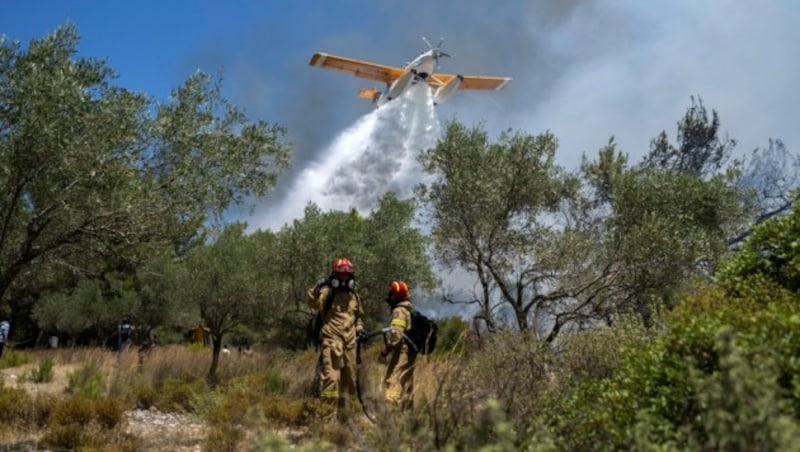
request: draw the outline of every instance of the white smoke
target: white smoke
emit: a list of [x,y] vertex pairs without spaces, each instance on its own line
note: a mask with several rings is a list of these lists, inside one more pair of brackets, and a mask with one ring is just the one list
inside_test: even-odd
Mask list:
[[417,158],[420,152],[435,145],[441,133],[441,128],[433,103],[432,92],[424,83],[409,87],[401,97],[390,102],[362,117],[336,137],[324,151],[320,160],[313,162],[302,171],[280,204],[258,215],[251,223],[252,228],[277,230],[294,219],[301,218],[308,203],[313,202],[324,211],[355,208],[363,214],[369,212],[383,195],[392,190],[402,198],[410,196],[415,185],[421,181],[423,176]]

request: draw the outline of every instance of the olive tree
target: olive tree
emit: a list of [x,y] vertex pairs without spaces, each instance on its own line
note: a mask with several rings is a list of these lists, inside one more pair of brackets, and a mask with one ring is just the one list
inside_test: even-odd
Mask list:
[[555,163],[556,138],[548,133],[535,136],[519,132],[506,131],[493,143],[481,125],[469,128],[455,121],[448,124],[445,135],[435,147],[424,152],[420,158],[423,168],[434,177],[433,182],[420,185],[418,192],[424,204],[430,222],[434,253],[445,267],[459,267],[474,276],[477,282],[472,302],[478,306],[479,315],[492,330],[497,327],[498,310],[510,307],[518,329],[532,328],[539,319],[536,314],[557,303],[573,297],[594,283],[595,277],[577,276],[584,272],[572,257],[581,255],[576,251],[587,248],[586,236],[560,221],[557,215],[565,202],[577,195],[578,181]]
[[266,315],[264,299],[265,275],[269,274],[270,268],[264,264],[269,260],[271,256],[264,256],[254,244],[253,238],[244,235],[245,225],[237,223],[228,226],[212,239],[208,245],[194,248],[188,251],[185,259],[179,264],[179,268],[173,272],[175,279],[171,296],[187,310],[191,309],[202,319],[212,335],[212,362],[208,374],[209,380],[216,383],[220,352],[224,343],[224,337],[239,325]]
[[283,143],[284,128],[261,121],[252,121],[222,97],[220,82],[200,72],[193,74],[163,102],[114,84],[115,73],[104,61],[76,56],[79,37],[75,27],[69,23],[40,39],[32,40],[25,49],[16,41],[0,39],[0,299],[5,300],[17,284],[62,272],[96,277],[111,268],[131,272],[155,253],[170,248],[181,252],[205,226],[221,220],[223,212],[232,204],[265,194],[275,183],[277,173],[288,165],[289,147]]
[[46,330],[55,331],[67,334],[73,347],[78,336],[85,332],[92,332],[96,339],[104,341],[112,337],[120,320],[134,310],[137,303],[137,297],[131,289],[109,291],[110,285],[107,281],[80,279],[72,288],[48,292],[34,305],[32,315],[40,327]]
[[690,287],[696,278],[709,278],[728,251],[728,239],[745,224],[752,207],[748,193],[739,186],[741,163],[731,158],[735,141],[721,136],[719,116],[712,111],[711,119],[701,101],[693,98],[692,104],[677,125],[678,131],[676,144],[671,144],[664,131],[652,141],[650,151],[638,165],[628,165],[628,156],[617,149],[613,139],[600,151],[595,159],[584,158],[581,170],[586,200],[575,207],[573,215],[594,228],[594,239],[613,278],[601,295],[611,315],[615,310],[631,308],[648,319],[651,305],[673,306],[682,291]]

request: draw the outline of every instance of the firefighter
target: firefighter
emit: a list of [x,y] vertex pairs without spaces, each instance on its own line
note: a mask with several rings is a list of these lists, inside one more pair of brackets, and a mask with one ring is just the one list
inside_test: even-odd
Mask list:
[[410,291],[408,285],[402,281],[392,281],[386,301],[391,306],[391,316],[390,331],[386,338],[385,347],[380,351],[379,361],[383,364],[388,364],[384,381],[385,397],[386,401],[403,409],[410,408],[412,403],[413,381],[413,375],[417,352],[410,348],[405,338],[412,327],[411,322],[412,305],[410,299]]
[[319,337],[319,357],[317,369],[318,394],[326,404],[336,407],[340,419],[344,421],[348,416],[350,397],[356,393],[356,385],[357,371],[356,354],[357,339],[363,335],[363,313],[358,295],[355,290],[355,278],[353,265],[346,257],[333,261],[331,274],[308,291],[308,304],[310,308],[322,313]]

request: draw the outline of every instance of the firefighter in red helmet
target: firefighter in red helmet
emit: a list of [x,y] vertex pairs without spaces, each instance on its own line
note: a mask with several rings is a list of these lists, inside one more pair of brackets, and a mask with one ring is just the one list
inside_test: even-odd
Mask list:
[[357,337],[363,333],[363,312],[355,286],[354,266],[349,259],[343,258],[333,261],[331,274],[308,291],[308,306],[320,313],[321,325],[319,329],[319,357],[317,371],[318,394],[326,403],[337,407],[340,419],[346,418],[349,410],[349,400],[356,392],[357,365],[356,360]]
[[413,382],[413,376],[417,352],[410,348],[405,338],[412,326],[411,321],[411,314],[413,307],[410,300],[410,291],[408,285],[402,281],[393,281],[390,285],[387,301],[391,308],[391,317],[390,330],[384,347],[380,353],[379,362],[388,364],[384,381],[384,394],[387,401],[404,409],[409,408],[412,402]]

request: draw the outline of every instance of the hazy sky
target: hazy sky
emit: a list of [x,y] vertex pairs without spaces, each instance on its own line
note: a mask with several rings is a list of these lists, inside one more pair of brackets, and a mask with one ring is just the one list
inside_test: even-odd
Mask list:
[[767,145],[768,137],[781,138],[792,152],[800,147],[800,91],[797,86],[800,62],[792,50],[800,41],[800,2],[789,0],[542,0],[332,1],[135,1],[21,1],[5,7],[0,19],[0,33],[24,42],[48,33],[69,19],[76,24],[82,36],[79,55],[103,58],[119,73],[119,84],[162,98],[198,68],[213,73],[224,68],[226,96],[253,117],[285,125],[294,144],[293,169],[281,178],[280,188],[256,209],[261,211],[278,202],[298,176],[345,129],[373,109],[369,103],[356,97],[359,88],[373,84],[344,74],[308,67],[312,52],[321,51],[400,66],[427,48],[419,37],[445,38],[443,49],[454,56],[442,61],[441,72],[508,75],[515,79],[500,93],[458,93],[437,110],[442,122],[455,117],[470,124],[482,121],[493,134],[508,127],[534,133],[550,130],[561,140],[558,161],[569,169],[577,168],[582,152],[593,153],[614,134],[622,149],[637,160],[647,151],[650,139],[664,129],[674,138],[675,124],[696,94],[720,114],[723,129],[739,141],[740,152]]

